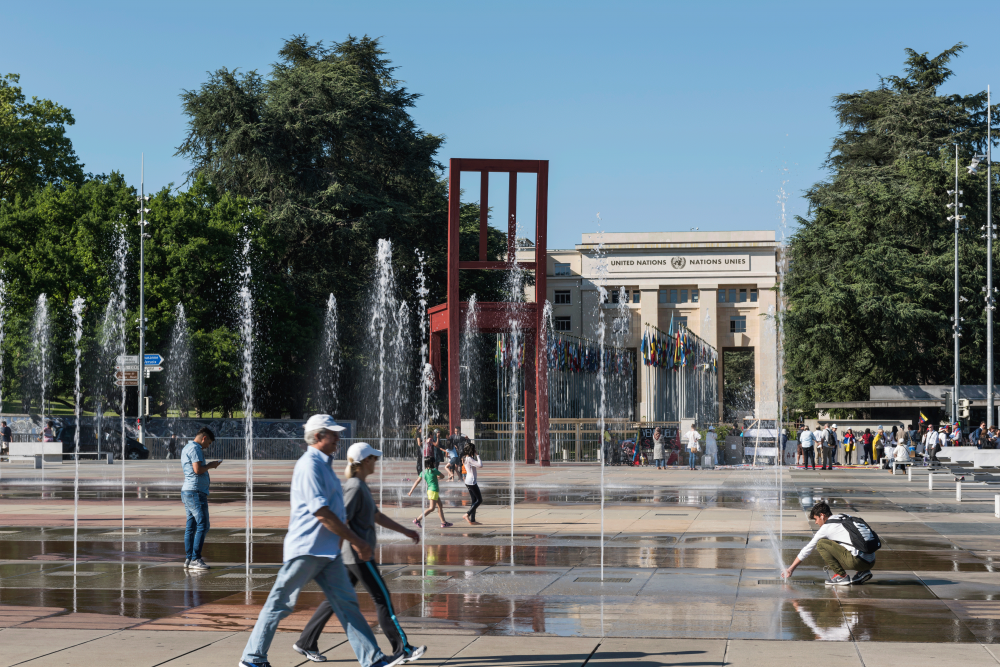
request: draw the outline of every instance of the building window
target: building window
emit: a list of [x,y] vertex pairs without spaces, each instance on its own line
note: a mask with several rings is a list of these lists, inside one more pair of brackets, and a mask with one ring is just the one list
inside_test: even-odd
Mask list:
[[632,302],[635,303],[640,303],[640,299],[641,293],[639,290],[633,290],[632,295]]
[[725,301],[725,290],[723,289],[718,289],[717,292],[717,302],[720,303],[724,303]]
[[691,301],[695,303],[699,302],[699,290],[695,289],[694,288],[691,292]]
[[745,289],[740,289],[739,292],[739,302],[743,303],[747,301],[747,290]]
[[755,288],[751,288],[750,291],[750,302],[755,303],[758,301],[758,290]]
[[667,296],[667,290],[661,288],[658,292],[658,303],[668,303]]
[[737,289],[728,289],[728,302],[732,303],[736,303],[737,299]]
[[730,333],[746,333],[746,316],[732,316],[730,319]]
[[554,303],[557,305],[571,305],[571,292],[567,290],[568,291],[554,291]]
[[684,289],[680,290],[680,299],[679,303],[687,303],[688,301],[688,291],[687,289]]
[[558,316],[554,318],[554,327],[555,331],[560,332],[567,332],[571,331],[571,316]]
[[571,275],[570,268],[570,264],[566,263],[554,262],[554,276],[566,276]]
[[678,303],[678,290],[676,289],[671,289],[670,292],[670,303]]

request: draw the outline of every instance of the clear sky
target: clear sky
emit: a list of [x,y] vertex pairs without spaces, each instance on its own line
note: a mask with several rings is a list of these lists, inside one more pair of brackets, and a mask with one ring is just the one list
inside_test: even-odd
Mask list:
[[[84,167],[95,174],[118,170],[138,186],[140,153],[146,153],[146,191],[168,185],[183,186],[187,163],[173,154],[187,131],[178,93],[200,86],[209,71],[224,67],[267,72],[285,38],[305,32],[312,40],[339,41],[349,34],[379,36],[408,88],[423,95],[412,114],[424,130],[448,138],[439,157],[550,159],[550,247],[572,247],[584,232],[607,231],[658,231],[776,229],[780,237],[794,232],[793,216],[807,214],[802,192],[825,175],[822,164],[837,128],[830,106],[834,94],[878,86],[878,75],[901,74],[905,47],[934,55],[960,41],[968,45],[944,91],[969,93],[1000,84],[997,54],[987,48],[999,11],[996,1],[971,0],[955,5],[910,0],[893,2],[518,2],[241,1],[227,2],[174,0],[168,3],[102,2],[6,3],[0,11],[0,72],[19,72],[26,95],[52,99],[71,108],[78,122],[69,132]],[[781,224],[781,188],[787,192],[788,227]],[[469,187],[465,198],[475,201],[479,189]]]

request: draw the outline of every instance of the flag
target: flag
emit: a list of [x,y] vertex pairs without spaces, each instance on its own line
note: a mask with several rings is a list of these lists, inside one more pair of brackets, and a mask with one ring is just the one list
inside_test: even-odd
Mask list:
[[919,423],[923,424],[927,422],[927,418],[921,411],[919,414]]

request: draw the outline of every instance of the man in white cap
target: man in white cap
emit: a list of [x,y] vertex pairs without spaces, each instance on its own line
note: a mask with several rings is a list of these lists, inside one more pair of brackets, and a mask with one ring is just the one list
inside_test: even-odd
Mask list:
[[347,574],[340,548],[341,538],[349,544],[361,559],[367,561],[373,558],[372,548],[345,523],[345,510],[341,485],[331,466],[332,456],[336,452],[342,427],[328,415],[314,415],[306,422],[304,429],[307,448],[295,465],[291,486],[291,512],[288,531],[284,541],[283,564],[243,652],[239,667],[271,667],[266,656],[280,620],[291,613],[301,588],[313,580],[320,586],[338,618],[362,667],[387,667],[400,664],[408,657],[404,652],[388,659],[380,650],[368,623],[360,611],[356,594]]

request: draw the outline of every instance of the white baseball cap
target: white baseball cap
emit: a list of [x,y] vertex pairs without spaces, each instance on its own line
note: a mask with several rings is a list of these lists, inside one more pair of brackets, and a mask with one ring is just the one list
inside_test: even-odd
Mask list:
[[371,447],[368,443],[363,442],[359,442],[351,445],[347,453],[347,458],[353,462],[359,462],[371,456],[382,457],[382,452]]
[[837,428],[837,424],[833,423],[835,424],[832,424],[832,428],[835,429]]
[[324,429],[337,432],[346,430],[346,427],[339,425],[330,415],[322,414],[318,414],[310,417],[304,425],[304,432],[307,433]]

